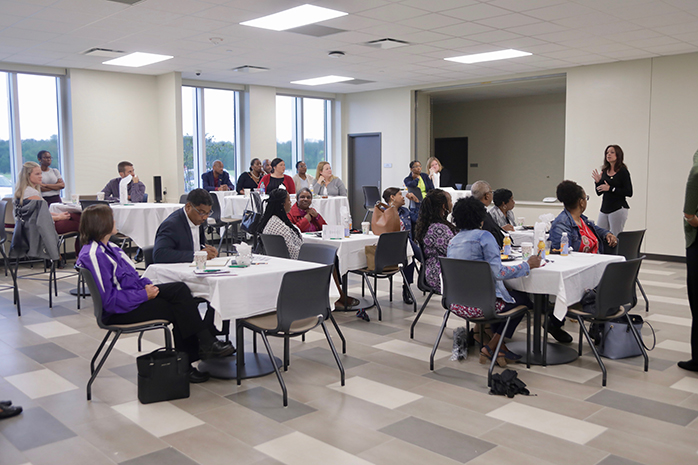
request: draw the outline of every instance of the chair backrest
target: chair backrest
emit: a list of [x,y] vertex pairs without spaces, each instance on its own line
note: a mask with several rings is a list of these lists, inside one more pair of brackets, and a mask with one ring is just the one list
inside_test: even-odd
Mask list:
[[104,329],[108,329],[102,320],[103,310],[103,306],[100,292],[90,270],[83,267],[76,266],[82,278],[89,288],[94,306],[94,314],[99,327]]
[[326,244],[308,243],[303,243],[300,249],[298,260],[302,261],[318,263],[327,265],[334,264],[337,253],[337,248],[331,245]]
[[277,300],[277,332],[288,332],[292,322],[308,318],[318,317],[318,324],[329,315],[330,308],[329,301],[329,290],[332,265],[327,265],[322,267],[286,273],[283,277]]
[[635,289],[635,285],[641,264],[645,256],[621,262],[609,263],[605,269],[597,288],[595,317],[600,318],[616,314],[619,310],[621,306],[627,311],[634,307],[637,301]]
[[148,201],[148,193],[144,193],[142,198],[141,203],[147,203]]
[[[0,200],[0,218],[5,218],[8,202],[4,200]],[[4,224],[0,229],[0,244],[4,244],[6,242],[7,238],[6,230]]]
[[375,204],[381,200],[379,188],[376,186],[362,186],[364,197],[364,207],[367,209],[372,209],[375,205]]
[[263,248],[264,246],[265,255],[281,258],[291,259],[290,258],[289,250],[283,237],[278,235],[260,234],[259,236],[262,242]]
[[618,238],[618,244],[616,250],[616,254],[623,256],[628,260],[638,258],[640,255],[640,251],[645,232],[647,230],[639,230],[635,231],[628,231],[619,233]]
[[472,188],[472,184],[466,184],[465,190],[471,190]]
[[187,202],[187,200],[188,194],[183,194],[180,196],[179,203],[182,204],[186,204]]
[[406,251],[409,231],[400,231],[380,234],[375,255],[375,272],[381,272],[387,267],[395,266],[400,264],[404,264],[408,261]]
[[79,197],[80,199],[89,200],[97,200],[97,195],[95,194],[80,194]]
[[221,208],[219,200],[217,195],[215,194],[210,194],[211,197],[213,202],[211,212],[211,214],[209,218],[213,218],[217,224],[221,219]]
[[14,228],[15,223],[14,210],[14,201],[13,197],[7,197],[2,199],[7,205],[5,210],[4,219],[4,224],[3,229],[9,228],[10,229]]
[[153,254],[154,246],[149,246],[151,247],[147,247],[143,248],[143,253],[145,266],[146,268],[152,264],[154,263],[153,258]]
[[262,214],[264,212],[262,199],[261,197],[261,193],[256,190],[250,193],[250,198],[252,202],[252,211]]
[[495,308],[496,294],[495,281],[489,263],[484,261],[463,260],[443,257],[439,257],[443,282],[442,294],[444,307],[449,310],[452,303],[470,307],[479,308],[487,319],[494,319],[496,314]]
[[419,266],[419,270],[418,277],[417,286],[420,291],[427,292],[431,292],[434,290],[426,281],[426,269],[425,262],[422,262],[421,266]]
[[408,193],[412,193],[413,194],[421,201],[423,200],[421,188],[420,190],[419,187],[407,187],[407,189]]
[[92,205],[103,204],[109,205],[111,203],[105,200],[86,200],[80,199],[80,202],[82,210],[84,210],[88,207]]

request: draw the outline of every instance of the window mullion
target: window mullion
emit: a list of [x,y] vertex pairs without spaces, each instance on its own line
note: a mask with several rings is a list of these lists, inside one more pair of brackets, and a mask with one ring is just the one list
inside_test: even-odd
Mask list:
[[294,141],[293,163],[294,167],[297,162],[304,159],[304,152],[303,107],[303,98],[298,97],[294,99],[294,125],[293,129]]
[[195,131],[196,143],[195,147],[196,151],[196,184],[198,187],[202,187],[201,175],[205,172],[206,162],[206,137],[204,115],[204,88],[196,88],[195,96],[196,120],[196,126]]
[[11,171],[16,183],[18,179],[18,173],[23,164],[22,159],[21,132],[20,134],[19,115],[18,86],[17,73],[8,73],[9,120],[10,124],[10,151]]

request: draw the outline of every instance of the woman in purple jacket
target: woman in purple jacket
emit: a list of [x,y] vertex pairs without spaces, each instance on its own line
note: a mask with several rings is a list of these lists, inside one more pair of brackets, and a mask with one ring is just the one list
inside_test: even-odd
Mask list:
[[[117,232],[112,212],[108,205],[101,204],[88,207],[82,213],[80,225],[80,238],[83,245],[76,264],[90,270],[99,289],[103,307],[103,323],[108,324],[129,324],[158,319],[164,319],[173,323],[173,333],[176,350],[187,352],[190,362],[198,360],[231,355],[235,350],[231,343],[217,340],[206,323],[202,319],[198,310],[200,300],[194,299],[186,284],[181,282],[164,284],[156,286],[148,279],[139,277],[134,265],[123,251],[108,239]],[[203,382],[208,380],[209,374],[200,372],[192,367],[189,374],[190,382]]]

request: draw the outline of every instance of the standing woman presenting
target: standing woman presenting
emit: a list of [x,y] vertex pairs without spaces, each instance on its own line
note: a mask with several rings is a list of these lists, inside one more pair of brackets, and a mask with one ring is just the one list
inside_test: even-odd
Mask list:
[[625,223],[627,219],[629,206],[625,197],[632,197],[633,192],[630,174],[624,162],[624,153],[619,145],[609,145],[605,150],[604,162],[601,172],[596,169],[591,173],[596,185],[596,193],[603,196],[602,204],[597,224],[602,228],[610,230],[616,236],[623,231]]
[[693,165],[689,173],[686,189],[683,212],[684,216],[684,228],[686,244],[687,289],[692,318],[691,341],[691,360],[678,362],[678,367],[691,371],[698,371],[698,236],[698,219],[696,215],[698,211],[698,150],[693,156]]

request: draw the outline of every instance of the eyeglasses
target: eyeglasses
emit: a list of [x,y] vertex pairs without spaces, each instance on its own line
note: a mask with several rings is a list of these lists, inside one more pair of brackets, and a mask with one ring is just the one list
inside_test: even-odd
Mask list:
[[586,197],[587,202],[590,198],[588,194],[587,193]]
[[202,211],[198,209],[192,205],[192,208],[202,217],[208,217],[212,213],[211,211],[205,212]]

